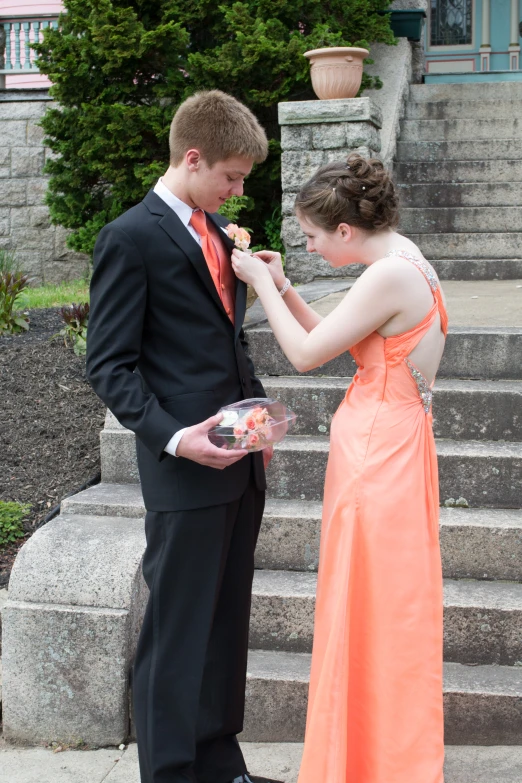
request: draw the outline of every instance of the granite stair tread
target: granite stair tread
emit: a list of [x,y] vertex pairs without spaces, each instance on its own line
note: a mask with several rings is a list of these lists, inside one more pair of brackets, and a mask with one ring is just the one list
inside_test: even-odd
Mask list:
[[[444,691],[456,693],[476,693],[496,695],[522,696],[522,667],[517,666],[475,665],[468,665],[450,662],[444,664]],[[268,678],[282,681],[293,680],[304,683],[309,681],[311,657],[310,653],[296,653],[260,650],[249,650],[247,677],[264,679]]]
[[[522,612],[522,584],[515,582],[444,579],[444,606],[471,607],[509,611],[513,610]],[[292,571],[255,570],[253,592],[255,596],[278,596],[284,599],[289,599],[293,597],[315,599],[317,583],[317,574]]]
[[514,139],[522,137],[522,124],[517,117],[503,117],[499,114],[495,119],[478,117],[466,118],[404,119],[401,123],[401,141],[459,141],[501,139]]
[[[447,439],[437,439],[437,451],[439,456],[447,455],[506,457],[522,459],[522,442],[484,441],[463,441]],[[329,439],[323,436],[312,435],[310,436],[288,436],[276,449],[280,452],[310,451],[329,452]]]

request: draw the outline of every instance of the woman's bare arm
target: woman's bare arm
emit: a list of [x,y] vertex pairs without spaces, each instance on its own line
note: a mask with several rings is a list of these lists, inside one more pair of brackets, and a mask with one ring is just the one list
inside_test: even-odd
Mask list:
[[380,268],[370,267],[357,281],[341,302],[329,315],[322,319],[308,332],[283,301],[265,264],[254,257],[235,251],[231,254],[235,273],[242,279],[255,286],[274,334],[286,356],[299,372],[304,372],[321,365],[339,355],[380,327],[399,312],[402,299],[397,279],[390,270],[390,264]]

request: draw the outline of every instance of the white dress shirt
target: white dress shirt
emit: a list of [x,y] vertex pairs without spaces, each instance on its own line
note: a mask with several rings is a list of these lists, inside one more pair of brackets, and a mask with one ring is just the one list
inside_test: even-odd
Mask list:
[[[195,240],[201,245],[201,238],[190,223],[191,216],[194,210],[188,205],[175,196],[164,184],[161,177],[154,187],[154,192],[173,210]],[[173,456],[177,456],[177,448],[181,439],[187,428],[183,428],[176,432],[164,448],[165,451]]]

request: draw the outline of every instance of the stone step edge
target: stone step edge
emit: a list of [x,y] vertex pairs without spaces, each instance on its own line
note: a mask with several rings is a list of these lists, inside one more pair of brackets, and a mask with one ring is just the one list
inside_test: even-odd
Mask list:
[[[516,205],[498,205],[488,206],[486,202],[484,205],[434,206],[418,206],[413,207],[405,206],[401,207],[401,216],[405,213],[434,212],[432,211],[459,213],[459,212],[468,213],[471,211],[484,210],[487,208],[489,212],[501,212],[510,211],[520,213],[520,206]],[[504,231],[496,232],[491,231],[483,233],[507,233]],[[473,231],[468,233],[482,233]]]
[[[444,662],[444,693],[473,693],[495,695],[522,696],[522,667],[501,666],[489,664],[468,666],[464,664]],[[265,680],[269,679],[289,682],[294,681],[305,683],[309,681],[311,654],[258,650],[249,650],[247,678]],[[469,685],[472,673],[474,678],[480,680],[480,687]]]
[[[490,326],[451,326],[450,323],[448,333],[452,335],[463,335],[467,336],[476,334],[481,335],[522,335],[522,327]],[[448,234],[437,233],[435,234],[421,234],[409,235],[425,239],[433,237],[459,237],[468,236],[477,237],[481,235],[477,233],[465,234],[454,233]],[[259,333],[272,332],[271,328],[267,325],[261,325],[246,329],[249,336]],[[502,236],[502,233],[495,233],[489,232],[490,233],[482,236]],[[519,236],[519,234],[512,233],[508,236]],[[448,263],[443,258],[438,261]],[[501,261],[508,259],[498,259]],[[272,377],[281,377],[279,376],[269,376]]]
[[[145,510],[141,490],[139,484],[117,484],[101,483],[62,501],[62,514],[67,515],[101,516],[106,517],[114,516],[133,519],[145,516]],[[441,525],[453,527],[461,525],[501,529],[522,529],[522,509],[507,509],[473,508],[465,509],[442,507],[440,509],[440,519]],[[322,505],[321,501],[290,500],[267,498],[264,511],[266,517],[306,518],[313,520],[321,519]],[[506,522],[507,517],[512,517],[512,521]],[[88,511],[89,507],[98,511]],[[122,513],[114,513],[119,508]]]
[[[471,579],[444,579],[444,608],[473,608],[491,611],[511,611],[522,612],[522,586],[521,582],[495,581],[483,581]],[[300,599],[315,600],[318,574],[306,572],[255,569],[253,596],[260,598]]]
[[[522,391],[522,380],[453,379],[445,378],[437,378],[434,387],[434,393],[448,391],[456,392],[460,391],[467,392],[493,393],[497,395],[501,393],[512,393]],[[352,381],[352,377],[332,376],[297,376],[287,375],[275,376],[258,374],[264,386],[286,388],[298,390],[310,388],[311,391],[318,389],[322,390],[347,388]]]
[[[484,456],[522,458],[522,441],[489,441],[457,440],[442,438],[436,438],[438,456],[452,455],[457,456]],[[283,452],[316,451],[324,454],[329,451],[329,436],[315,435],[290,435],[277,445],[277,452]],[[127,438],[134,437],[130,431],[118,426],[106,426],[102,433],[121,438]]]
[[[450,455],[457,456],[484,456],[516,458],[522,458],[522,442],[512,441],[473,441],[445,439],[436,439],[438,457]],[[278,452],[287,452],[316,451],[320,453],[325,453],[329,451],[329,438],[325,436],[310,435],[308,436],[287,436],[277,447]]]

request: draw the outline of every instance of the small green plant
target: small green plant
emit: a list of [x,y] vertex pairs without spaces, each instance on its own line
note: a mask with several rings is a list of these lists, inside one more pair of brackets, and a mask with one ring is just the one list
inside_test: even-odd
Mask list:
[[14,253],[10,250],[4,248],[0,248],[0,275],[10,272],[16,272],[20,271]]
[[28,287],[30,280],[29,276],[17,271],[5,271],[0,273],[0,335],[7,333],[19,333],[28,330],[29,326],[28,320],[26,316],[14,310],[22,292]]
[[282,213],[281,204],[277,204],[268,219],[264,222],[263,226],[269,245],[268,244],[269,249],[279,252],[283,254],[285,249],[281,237]]
[[56,336],[55,334],[52,339],[59,336],[64,337],[64,342],[67,347],[72,347],[75,354],[79,356],[85,355],[86,351],[89,310],[89,303],[85,303],[73,304],[69,306],[61,308],[60,313],[65,325]]
[[28,504],[24,504],[13,502],[0,501],[0,548],[13,543],[24,536],[23,521],[32,507]]
[[[254,201],[251,197],[245,196],[232,196],[219,208],[218,212],[232,223],[237,223],[241,212],[245,209],[250,210],[254,208]],[[246,230],[251,231],[251,229],[247,229]]]

